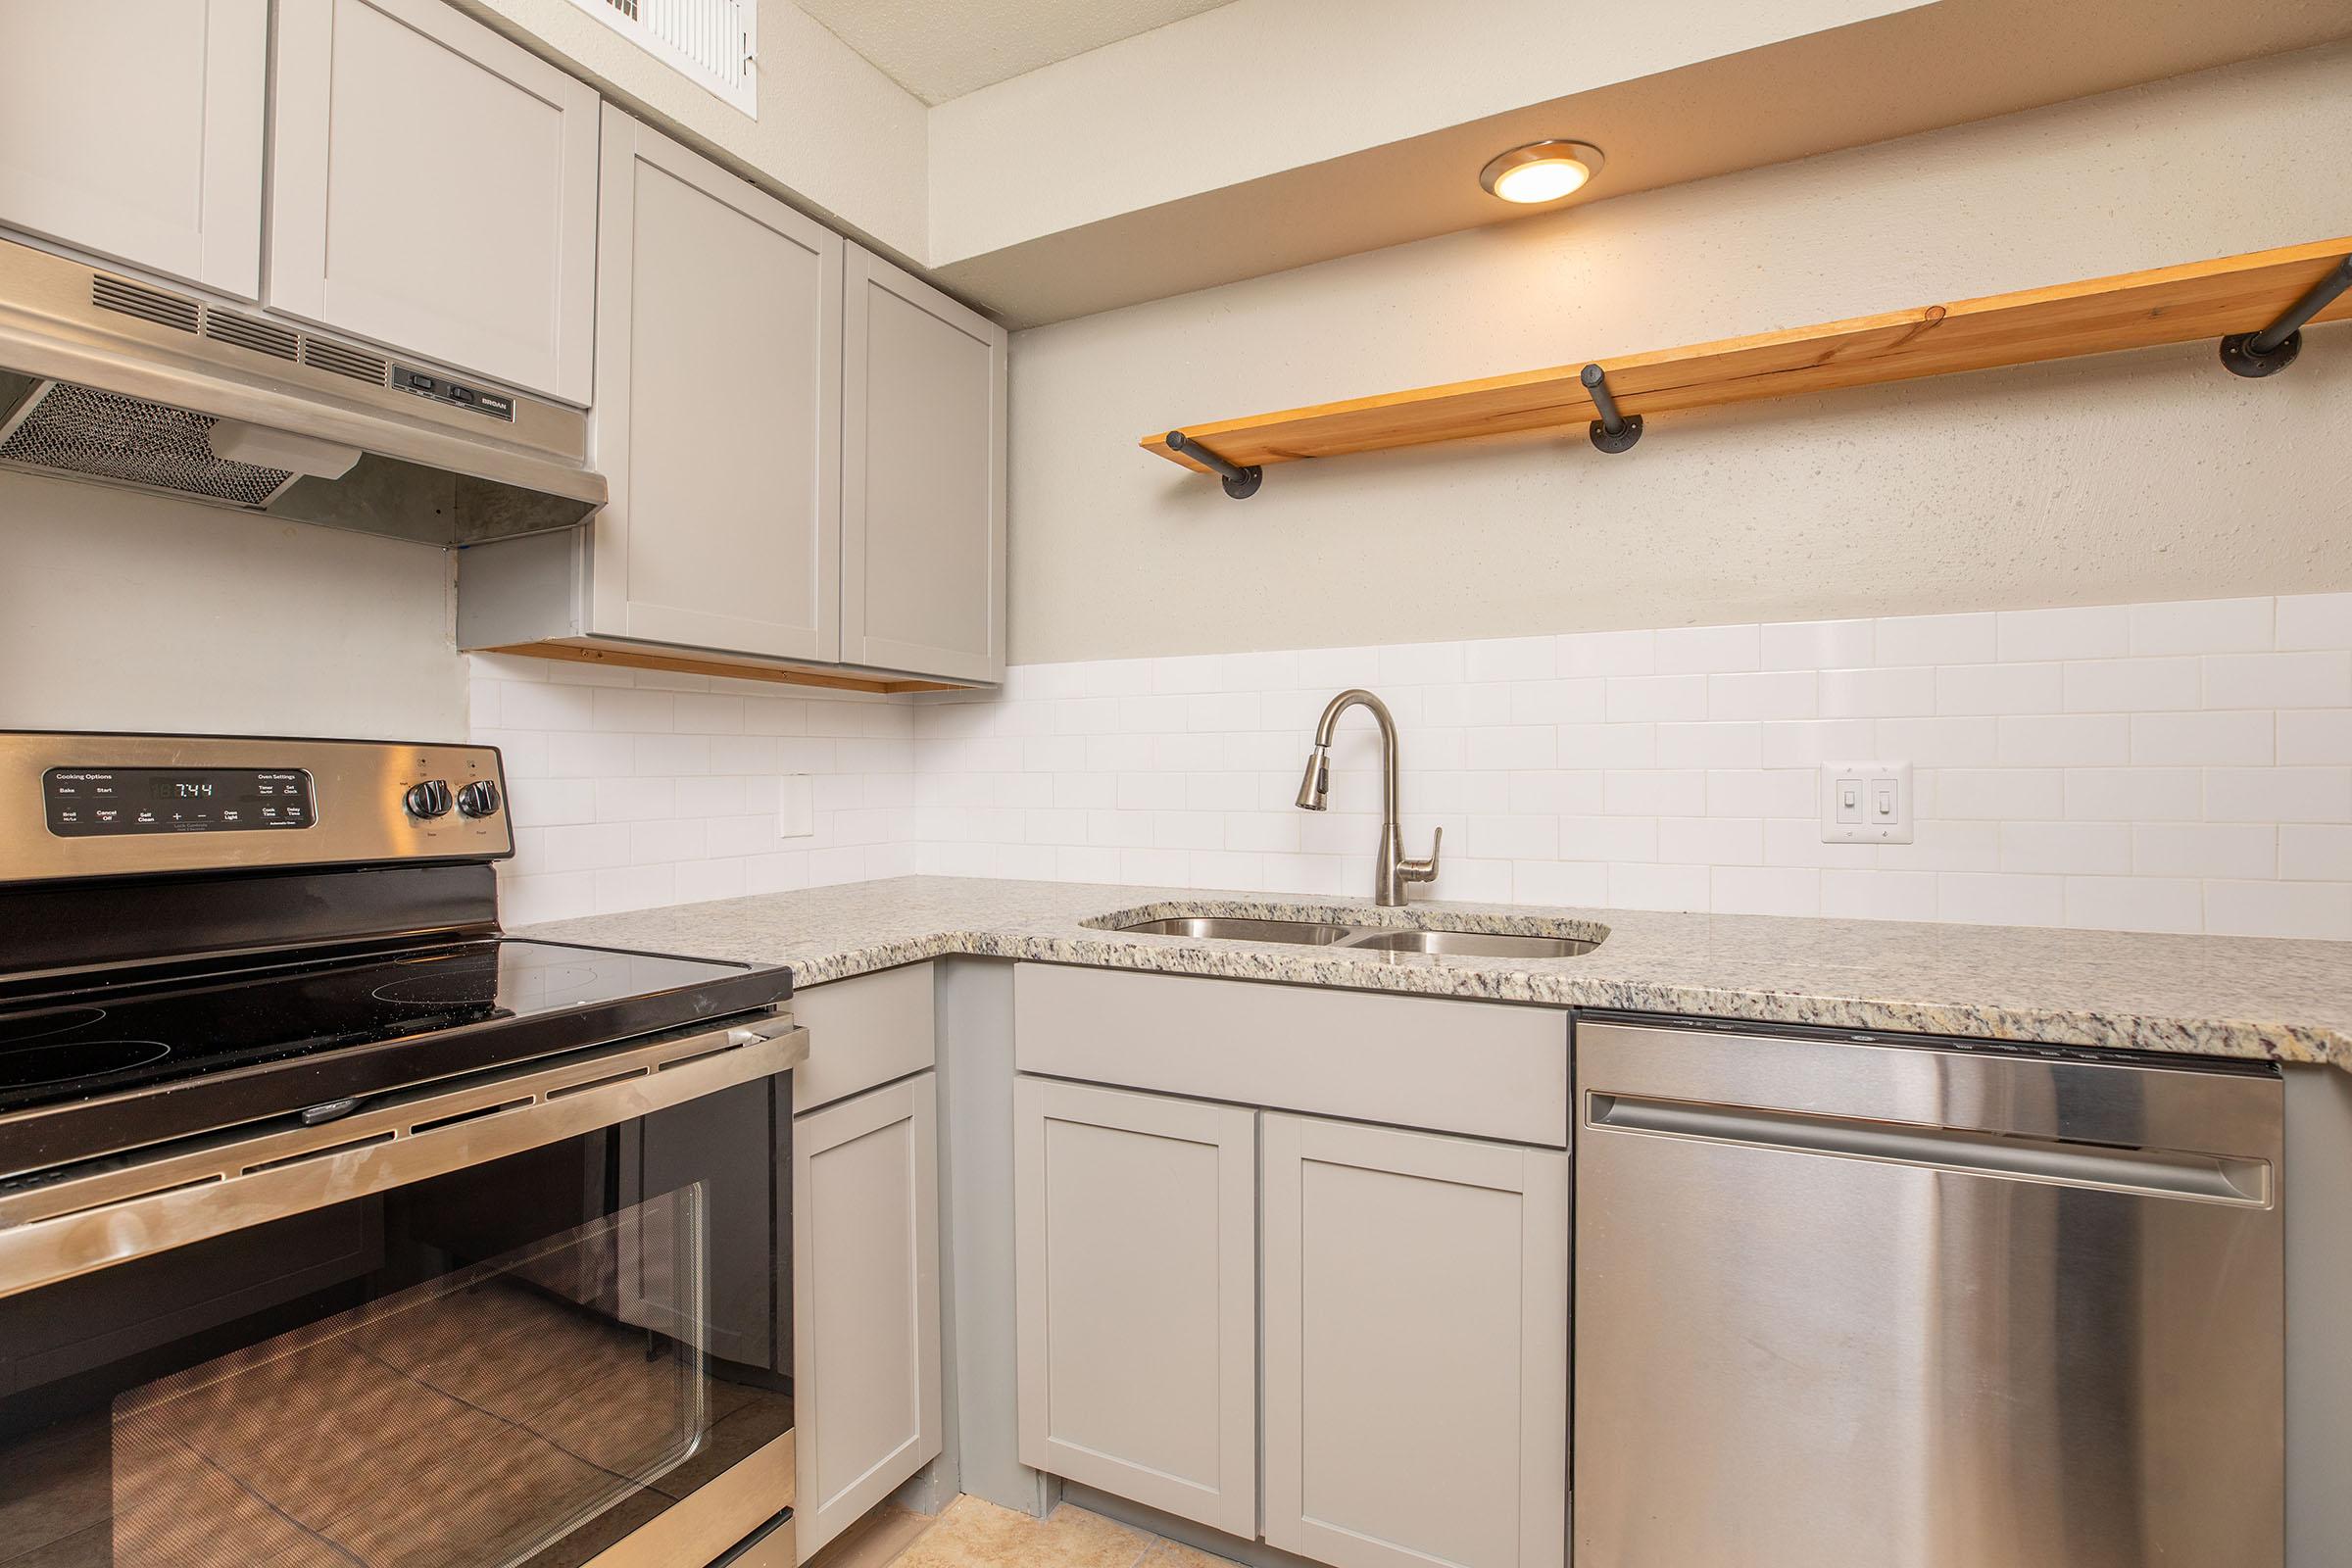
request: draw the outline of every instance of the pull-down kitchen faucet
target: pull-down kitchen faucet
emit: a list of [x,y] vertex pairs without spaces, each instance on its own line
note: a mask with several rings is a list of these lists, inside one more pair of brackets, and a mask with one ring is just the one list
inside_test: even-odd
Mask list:
[[1382,836],[1377,858],[1375,901],[1381,906],[1400,906],[1406,902],[1405,885],[1433,881],[1438,876],[1443,828],[1435,830],[1431,856],[1425,860],[1404,858],[1398,808],[1398,746],[1394,719],[1387,706],[1368,690],[1350,689],[1338,694],[1322,711],[1296,805],[1311,811],[1328,809],[1329,751],[1337,718],[1348,708],[1359,705],[1371,710],[1382,735],[1384,758]]

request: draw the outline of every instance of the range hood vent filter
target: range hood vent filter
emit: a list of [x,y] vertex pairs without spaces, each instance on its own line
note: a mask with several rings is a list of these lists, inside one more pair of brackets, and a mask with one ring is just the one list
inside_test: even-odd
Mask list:
[[0,464],[99,478],[259,509],[275,499],[298,477],[294,472],[221,459],[213,452],[207,434],[218,421],[212,416],[66,382],[39,382],[0,431]]

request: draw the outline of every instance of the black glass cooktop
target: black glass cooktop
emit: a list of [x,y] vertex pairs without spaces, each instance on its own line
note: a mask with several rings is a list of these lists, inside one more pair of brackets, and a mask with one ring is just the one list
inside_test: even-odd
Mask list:
[[[152,978],[118,969],[112,981],[0,1004],[0,1174],[28,1168],[19,1136],[37,1122],[43,1162],[310,1107],[351,1096],[653,1033],[767,1005],[790,995],[790,971],[630,952],[495,938],[270,964],[212,965]],[[80,1137],[54,1137],[74,1105],[111,1113]]]

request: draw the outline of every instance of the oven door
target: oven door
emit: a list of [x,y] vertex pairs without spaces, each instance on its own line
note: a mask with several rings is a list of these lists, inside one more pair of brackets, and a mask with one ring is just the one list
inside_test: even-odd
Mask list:
[[757,1540],[757,1560],[792,1560],[793,1418],[789,1195],[792,1066],[806,1056],[806,1033],[773,1016],[593,1053],[362,1105],[347,1114],[0,1187],[0,1559],[13,1568],[399,1565],[695,1568]]

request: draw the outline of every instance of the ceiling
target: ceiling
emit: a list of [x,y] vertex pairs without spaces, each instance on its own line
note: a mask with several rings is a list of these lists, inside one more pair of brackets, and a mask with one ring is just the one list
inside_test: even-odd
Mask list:
[[933,0],[796,0],[804,10],[897,83],[931,106],[1223,5],[1228,0],[962,0],[948,6]]

